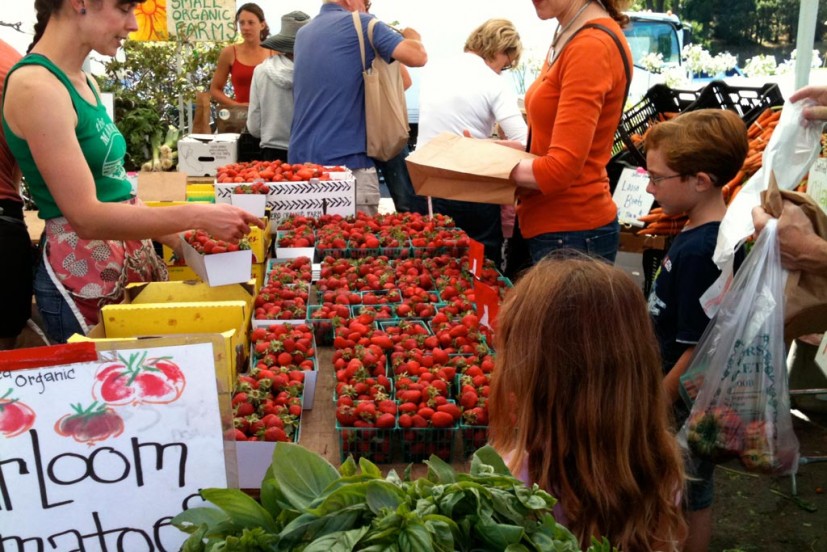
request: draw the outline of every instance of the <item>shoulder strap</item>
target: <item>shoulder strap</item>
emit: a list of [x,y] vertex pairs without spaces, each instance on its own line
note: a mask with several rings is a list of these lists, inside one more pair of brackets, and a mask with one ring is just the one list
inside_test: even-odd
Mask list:
[[[582,27],[577,32],[585,28],[595,28],[607,33],[614,41],[619,51],[624,64],[626,76],[626,86],[623,101],[624,107],[629,94],[631,83],[631,72],[630,63],[622,44],[620,40],[612,30],[603,25],[595,23],[588,23]],[[628,132],[621,123],[623,116],[621,112],[621,116],[616,133],[624,144],[639,166],[646,167],[646,159],[635,144]]]
[[377,18],[372,18],[368,26],[368,39],[370,44],[373,49],[376,56],[380,55],[374,44],[373,38],[374,28],[377,23]]
[[631,84],[631,65],[621,42],[615,33],[610,29],[602,24],[594,23],[587,23],[577,30],[571,38],[572,38],[581,31],[588,28],[593,28],[601,30],[610,36],[617,47],[623,62],[626,78],[626,84],[624,98],[623,102],[624,106],[628,96]]
[[364,37],[361,23],[361,19],[358,11],[352,12],[352,16],[354,24],[357,34],[360,48],[363,71],[366,71],[366,61],[365,48]]

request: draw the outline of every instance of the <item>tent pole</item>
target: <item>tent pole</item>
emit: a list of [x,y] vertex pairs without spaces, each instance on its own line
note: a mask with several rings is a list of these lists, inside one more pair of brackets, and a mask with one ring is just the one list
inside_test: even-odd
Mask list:
[[795,86],[796,90],[808,84],[811,67],[816,24],[818,12],[818,0],[801,0],[800,6],[798,28],[796,43]]

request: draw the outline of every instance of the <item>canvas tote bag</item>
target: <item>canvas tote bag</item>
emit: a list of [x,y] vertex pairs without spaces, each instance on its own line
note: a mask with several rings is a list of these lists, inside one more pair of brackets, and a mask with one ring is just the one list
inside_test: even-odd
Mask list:
[[393,61],[389,64],[380,56],[373,43],[373,30],[378,20],[372,18],[368,26],[368,40],[374,51],[375,56],[370,68],[366,68],[365,44],[359,12],[352,12],[353,19],[359,41],[363,71],[365,93],[366,151],[368,156],[381,161],[387,161],[399,154],[409,139],[409,128],[407,118],[407,111],[401,72],[399,62]]

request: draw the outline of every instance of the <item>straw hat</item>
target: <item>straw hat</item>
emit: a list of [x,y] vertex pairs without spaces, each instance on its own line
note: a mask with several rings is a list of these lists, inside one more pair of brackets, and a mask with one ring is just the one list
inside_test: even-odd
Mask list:
[[284,53],[292,53],[294,48],[295,39],[298,29],[310,21],[310,16],[303,12],[299,11],[295,11],[282,16],[282,23],[280,33],[271,36],[260,43],[262,47]]

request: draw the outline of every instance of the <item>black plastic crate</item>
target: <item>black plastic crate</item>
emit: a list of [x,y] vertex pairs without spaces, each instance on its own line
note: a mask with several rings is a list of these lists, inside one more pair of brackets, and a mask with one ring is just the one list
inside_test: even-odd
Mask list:
[[777,84],[769,83],[757,88],[753,87],[737,87],[729,85],[722,81],[713,81],[701,90],[697,100],[687,107],[686,111],[708,108],[715,108],[732,110],[739,114],[746,124],[750,125],[766,108],[783,105],[784,99]]
[[634,145],[631,138],[632,135],[643,135],[649,127],[660,121],[663,114],[681,112],[687,101],[685,96],[686,92],[674,90],[663,84],[659,84],[650,88],[642,99],[634,106],[624,112],[614,138],[612,153],[613,159],[624,151],[628,151],[632,158],[628,161],[635,166],[645,166],[645,157]]

